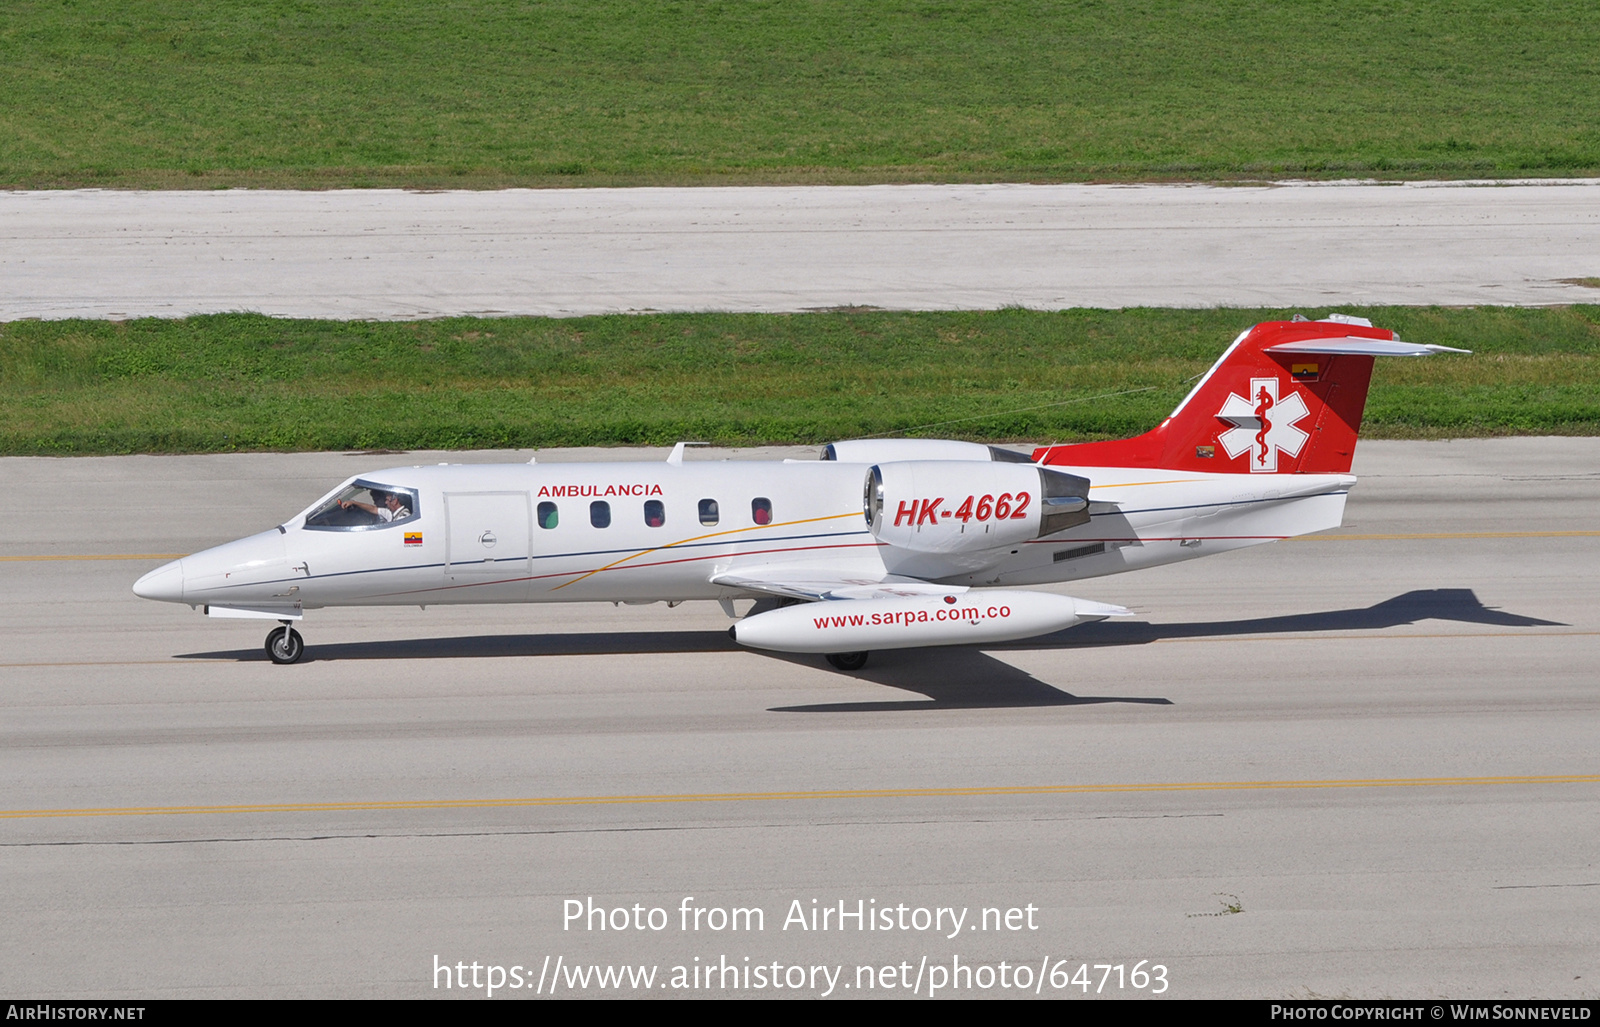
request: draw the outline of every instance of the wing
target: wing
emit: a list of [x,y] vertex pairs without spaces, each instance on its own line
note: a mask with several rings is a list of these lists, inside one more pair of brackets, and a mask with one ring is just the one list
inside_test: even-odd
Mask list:
[[[824,568],[764,569],[760,578],[731,572],[711,578],[713,583],[727,587],[774,596],[812,601],[866,600],[960,595],[969,592],[969,586],[939,584],[895,575],[884,575],[880,577],[829,575]],[[1074,605],[1078,622],[1091,622],[1113,617],[1135,616],[1125,607],[1062,596]]]
[[726,587],[775,596],[813,601],[822,600],[850,600],[917,597],[935,595],[958,595],[969,591],[967,586],[942,585],[896,575],[862,576],[829,573],[825,568],[803,567],[790,569],[762,568],[759,576],[731,572],[712,577],[712,582]]

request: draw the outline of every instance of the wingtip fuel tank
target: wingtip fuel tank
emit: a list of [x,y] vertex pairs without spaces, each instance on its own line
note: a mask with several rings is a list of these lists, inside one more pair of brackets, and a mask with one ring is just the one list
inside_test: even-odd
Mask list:
[[989,590],[937,596],[811,603],[786,607],[754,615],[734,625],[732,633],[737,643],[754,648],[799,653],[833,653],[943,645],[991,643],[1014,640],[1060,631],[1080,623],[1131,614],[1127,609],[1049,593]]

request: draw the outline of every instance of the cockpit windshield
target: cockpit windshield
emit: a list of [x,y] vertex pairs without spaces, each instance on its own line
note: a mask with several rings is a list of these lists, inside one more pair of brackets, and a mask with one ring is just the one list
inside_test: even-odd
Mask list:
[[414,490],[358,480],[343,489],[334,497],[306,516],[304,527],[315,530],[367,530],[415,520],[418,515],[417,495]]

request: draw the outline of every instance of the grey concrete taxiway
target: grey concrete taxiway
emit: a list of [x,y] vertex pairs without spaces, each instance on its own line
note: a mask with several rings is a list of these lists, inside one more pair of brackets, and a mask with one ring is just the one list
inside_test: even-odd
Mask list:
[[959,309],[1160,306],[1332,306],[1362,304],[1547,304],[1600,300],[1600,180],[1500,183],[1285,183],[1244,188],[1191,185],[932,185],[849,187],[522,190],[489,192],[283,191],[142,192],[54,191],[0,193],[0,319],[167,316],[242,310],[294,317],[407,318],[462,314],[569,315],[649,310],[789,311],[859,305],[899,309]]
[[[1142,995],[1160,986],[1131,972],[1162,966],[1169,996],[1600,996],[1600,439],[1362,443],[1345,527],[1336,533],[1073,586],[1071,593],[1132,606],[1141,616],[1004,646],[878,653],[861,673],[737,649],[715,604],[321,611],[306,618],[307,659],[285,668],[264,659],[261,623],[216,620],[132,596],[130,582],[163,559],[272,525],[350,474],[391,464],[495,455],[265,455],[1,460],[0,873],[6,896],[0,991],[25,996],[462,996],[453,967],[506,968],[495,998],[604,993],[589,966],[658,967],[654,994],[818,996],[836,972],[833,996],[925,994],[947,969],[945,995],[1046,994]],[[812,909],[891,910],[881,929],[810,930]],[[763,910],[765,930],[731,929],[711,911],[738,908]],[[961,931],[917,929],[941,907],[968,911]],[[610,923],[563,915],[592,901]]]

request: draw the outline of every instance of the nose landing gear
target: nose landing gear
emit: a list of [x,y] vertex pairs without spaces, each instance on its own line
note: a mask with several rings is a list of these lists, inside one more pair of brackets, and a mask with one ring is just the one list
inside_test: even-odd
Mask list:
[[865,651],[848,653],[828,654],[826,658],[827,662],[835,668],[842,671],[853,671],[861,669],[867,661],[869,653]]
[[275,629],[268,634],[264,647],[270,659],[277,664],[291,664],[299,660],[303,654],[304,646],[302,636],[291,627],[289,622],[285,621],[281,629]]

